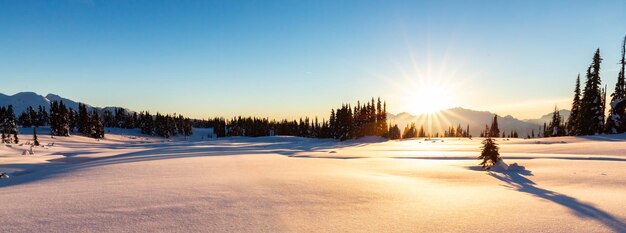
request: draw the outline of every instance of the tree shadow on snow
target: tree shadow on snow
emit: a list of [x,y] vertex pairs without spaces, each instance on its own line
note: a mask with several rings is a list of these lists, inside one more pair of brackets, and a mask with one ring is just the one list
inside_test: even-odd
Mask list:
[[[503,171],[490,171],[489,175],[507,184],[503,186],[522,192],[527,193],[536,197],[544,199],[568,208],[572,212],[577,216],[581,217],[594,219],[616,232],[626,232],[626,224],[605,211],[597,208],[590,204],[584,203],[574,198],[564,194],[549,190],[537,187],[535,182],[527,178],[529,176],[533,176],[532,171],[526,170],[524,166],[520,166],[515,163],[510,165],[508,169]],[[476,170],[478,166],[470,168],[472,170]]]

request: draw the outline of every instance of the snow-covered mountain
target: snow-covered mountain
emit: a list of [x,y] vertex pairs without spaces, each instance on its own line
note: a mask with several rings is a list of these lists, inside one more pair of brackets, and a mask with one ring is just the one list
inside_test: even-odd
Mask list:
[[[469,125],[471,135],[478,136],[485,129],[485,125],[490,125],[495,114],[487,111],[478,111],[457,107],[429,114],[412,115],[408,113],[388,114],[388,120],[393,124],[397,124],[402,130],[408,123],[415,123],[419,127],[420,124],[427,128],[431,124],[433,134],[437,132],[442,133],[450,126],[458,127],[459,123],[464,130]],[[534,130],[536,134],[541,131],[543,123],[539,124],[533,122],[529,122],[517,119],[509,115],[507,116],[498,116],[499,130],[508,133],[515,129],[518,132],[520,137],[525,137]]]
[[[5,106],[12,105],[15,113],[18,114],[26,110],[30,106],[37,109],[39,105],[46,107],[46,110],[49,110],[50,102],[53,101],[62,101],[68,108],[72,108],[77,111],[79,102],[65,98],[55,94],[47,94],[46,97],[33,92],[21,92],[10,96],[0,93],[0,106]],[[88,104],[85,104],[89,110],[94,108],[101,111],[106,110],[114,111],[112,110],[119,107],[108,107],[102,108],[98,107],[94,107]],[[128,109],[127,108],[126,111],[133,112]]]

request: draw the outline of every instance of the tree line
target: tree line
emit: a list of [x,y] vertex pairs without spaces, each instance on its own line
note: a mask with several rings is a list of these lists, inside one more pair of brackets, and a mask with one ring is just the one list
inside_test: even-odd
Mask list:
[[[93,108],[90,112],[85,104],[79,103],[78,110],[70,109],[61,101],[51,101],[49,114],[44,106],[39,106],[38,111],[29,106],[15,121],[14,113],[2,115],[3,125],[7,121],[16,122],[14,129],[19,125],[26,127],[33,127],[50,126],[51,136],[67,136],[76,133],[95,138],[103,138],[105,133],[104,127],[112,128],[140,129],[142,134],[158,136],[167,138],[178,135],[190,136],[193,132],[191,128],[213,128],[216,137],[239,136],[248,136],[253,137],[264,136],[283,135],[316,138],[330,138],[345,140],[368,136],[376,136],[389,137],[387,120],[386,103],[373,98],[362,105],[359,101],[353,108],[348,104],[343,104],[340,108],[332,109],[328,120],[324,119],[320,121],[317,117],[312,119],[307,117],[296,120],[271,120],[267,118],[247,117],[235,117],[229,120],[222,117],[218,117],[206,120],[190,119],[179,114],[163,115],[159,113],[153,115],[146,111],[138,112],[129,112],[122,108],[99,110]],[[17,132],[17,130],[6,130],[7,132]]]
[[388,130],[386,104],[379,97],[376,101],[373,97],[371,100],[361,105],[360,101],[353,107],[348,104],[343,104],[340,108],[332,109],[328,120],[322,119],[305,117],[298,120],[271,120],[268,118],[246,117],[234,117],[228,120],[221,117],[205,120],[193,120],[193,126],[200,128],[213,128],[217,137],[236,136],[247,136],[252,137],[282,135],[315,138],[332,138],[341,140],[345,140],[369,136],[374,136],[389,137]]

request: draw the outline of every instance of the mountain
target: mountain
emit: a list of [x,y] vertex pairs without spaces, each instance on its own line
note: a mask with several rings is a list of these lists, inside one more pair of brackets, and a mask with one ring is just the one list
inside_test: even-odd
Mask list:
[[[14,112],[18,115],[24,111],[30,106],[37,109],[39,105],[46,107],[46,110],[49,110],[50,103],[53,101],[62,101],[69,108],[76,110],[78,110],[78,106],[79,102],[65,98],[55,94],[50,94],[43,96],[33,92],[21,92],[10,96],[0,93],[0,106],[5,106],[12,105],[14,109]],[[94,108],[101,112],[105,110],[114,111],[112,110],[119,107],[108,107],[102,108],[98,107],[94,107],[88,104],[85,104],[90,112]],[[124,109],[128,112],[134,112],[128,109]]]
[[[552,119],[553,113],[554,112],[551,112],[544,115],[539,118],[535,119],[526,119],[522,121],[524,121],[535,124],[542,125],[545,123],[549,124]],[[560,116],[563,117],[564,121],[568,119],[570,114],[570,110],[564,109],[560,109],[559,112]]]
[[[412,115],[408,113],[388,114],[388,119],[392,124],[397,124],[402,130],[408,123],[416,123],[416,126],[423,125],[427,131],[431,128],[433,134],[437,133],[441,134],[451,126],[457,127],[459,123],[464,130],[469,124],[470,132],[473,136],[479,136],[481,131],[484,131],[486,125],[490,125],[495,114],[487,111],[478,111],[457,107],[429,114]],[[518,132],[520,137],[526,137],[533,129],[536,134],[541,131],[543,123],[539,124],[520,120],[509,115],[507,116],[498,116],[498,121],[500,132],[505,131],[507,134],[515,129]]]

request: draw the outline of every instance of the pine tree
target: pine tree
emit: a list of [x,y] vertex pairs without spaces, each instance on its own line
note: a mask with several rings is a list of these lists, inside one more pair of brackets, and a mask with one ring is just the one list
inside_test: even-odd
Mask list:
[[401,137],[401,133],[399,128],[396,123],[396,125],[392,126],[389,130],[388,136],[389,134],[389,139],[393,140],[400,139]]
[[555,106],[552,119],[547,130],[546,135],[548,135],[552,137],[561,136],[565,135],[565,129],[564,129],[562,121],[563,121],[561,116],[560,115],[558,108]]
[[482,149],[481,155],[477,158],[482,160],[482,161],[479,165],[488,170],[493,166],[498,163],[501,159],[500,155],[499,154],[499,149],[497,145],[494,140],[490,137],[486,137],[482,142],[483,146],[481,147]]
[[497,119],[497,115],[494,115],[494,116],[490,129],[488,133],[488,137],[498,137],[500,133],[500,131],[498,125]]
[[622,57],[620,62],[621,66],[614,92],[611,96],[612,98],[610,105],[610,110],[605,128],[605,132],[614,134],[626,132],[626,88],[625,77],[626,55],[626,36],[623,41],[622,50]]
[[93,109],[91,116],[90,122],[89,124],[91,129],[90,130],[90,137],[98,139],[103,138],[104,138],[104,127],[99,117],[98,111],[94,110]]
[[89,116],[89,114],[87,110],[86,105],[79,103],[78,120],[77,127],[78,125],[78,132],[82,133],[84,135],[89,136],[91,132],[90,120],[91,116]]
[[600,66],[602,59],[600,56],[600,50],[597,49],[592,63],[587,70],[587,78],[585,87],[581,101],[581,105],[579,126],[580,134],[583,135],[594,135],[603,132],[604,126],[603,97],[602,95],[600,73]]
[[568,120],[567,129],[569,135],[573,136],[580,135],[579,125],[581,116],[580,115],[581,101],[580,96],[581,98],[580,87],[580,74],[579,74],[576,81],[575,93],[574,98],[572,102],[572,106]]

